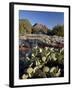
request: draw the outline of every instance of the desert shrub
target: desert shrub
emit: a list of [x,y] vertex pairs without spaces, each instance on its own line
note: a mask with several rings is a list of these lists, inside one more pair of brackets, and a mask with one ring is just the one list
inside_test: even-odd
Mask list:
[[52,36],[53,35],[60,36],[64,37],[64,25],[57,25],[55,26],[54,26],[52,30],[48,29],[47,35],[51,35]]
[[19,20],[19,34],[22,35],[27,34],[25,33],[30,34],[31,33],[32,27],[32,26],[29,20],[25,19],[21,19],[23,20]]
[[60,36],[62,36],[63,38],[64,34],[64,25],[55,25],[57,26],[53,27],[52,33],[55,35]]

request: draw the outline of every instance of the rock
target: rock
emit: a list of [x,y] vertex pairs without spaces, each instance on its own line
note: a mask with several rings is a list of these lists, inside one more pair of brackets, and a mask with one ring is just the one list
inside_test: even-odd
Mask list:
[[[43,47],[43,46],[48,47],[62,48],[64,47],[64,37],[54,36],[50,36],[43,34],[27,34],[23,36],[20,36],[20,40],[24,41],[28,40],[27,43],[31,46],[29,47],[34,46],[34,43],[36,45],[37,44]],[[21,42],[20,41],[20,43],[21,43]],[[27,44],[27,46],[28,46],[28,45]]]
[[48,27],[47,26],[42,24],[37,23],[33,25],[32,29],[32,33],[34,33],[37,34],[35,33],[40,34],[46,34],[48,30]]

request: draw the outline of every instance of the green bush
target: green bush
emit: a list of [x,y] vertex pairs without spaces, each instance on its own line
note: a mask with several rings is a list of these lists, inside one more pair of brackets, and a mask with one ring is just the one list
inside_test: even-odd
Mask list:
[[21,19],[23,20],[19,20],[19,33],[20,35],[29,34],[31,33],[32,26],[30,22],[28,21],[30,20],[25,19]]
[[64,25],[58,25],[54,27],[52,31],[54,35],[61,36],[63,37],[64,35]]
[[55,35],[64,37],[64,25],[58,25],[54,26],[52,30],[48,29],[47,35]]

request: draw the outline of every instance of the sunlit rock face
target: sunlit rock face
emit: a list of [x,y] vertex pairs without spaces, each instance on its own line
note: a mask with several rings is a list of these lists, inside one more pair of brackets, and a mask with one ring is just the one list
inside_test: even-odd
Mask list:
[[47,34],[48,30],[48,27],[47,26],[42,24],[37,23],[33,25],[32,29],[32,33],[39,34]]

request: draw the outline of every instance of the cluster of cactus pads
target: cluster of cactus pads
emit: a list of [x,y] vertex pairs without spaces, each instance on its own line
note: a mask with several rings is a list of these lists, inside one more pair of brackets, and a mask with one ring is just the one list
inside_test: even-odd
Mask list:
[[64,75],[64,48],[57,48],[49,47],[41,48],[37,46],[35,47],[33,47],[31,51],[31,54],[26,56],[26,58],[25,58],[27,63],[29,63],[27,67],[24,68],[24,72],[20,75],[20,79],[24,79],[37,78],[49,78],[54,77],[52,78],[57,77],[63,77]]

